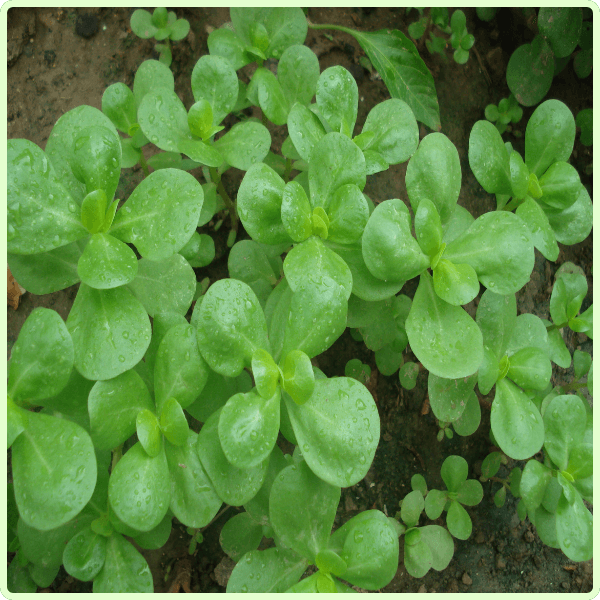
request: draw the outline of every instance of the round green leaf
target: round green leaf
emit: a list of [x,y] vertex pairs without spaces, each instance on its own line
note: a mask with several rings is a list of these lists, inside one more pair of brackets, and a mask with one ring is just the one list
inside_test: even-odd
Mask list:
[[12,349],[8,373],[8,393],[13,399],[33,402],[56,395],[67,385],[74,362],[74,344],[62,319],[55,311],[44,308],[35,308],[26,320]]
[[296,101],[308,106],[315,94],[320,73],[319,62],[315,53],[305,45],[294,45],[287,48],[282,54],[277,67],[277,76],[290,108]]
[[593,520],[592,515],[578,494],[573,503],[569,503],[563,495],[559,501],[556,513],[556,534],[561,549],[570,560],[577,561],[586,561],[592,559],[593,537]]
[[432,552],[428,544],[419,538],[419,540],[413,544],[409,544],[406,540],[404,550],[404,565],[408,573],[414,577],[419,578],[423,577],[429,570],[432,566],[433,562],[433,557]]
[[147,454],[152,458],[156,457],[160,453],[162,446],[162,433],[156,416],[151,410],[143,409],[137,414],[136,421],[136,431],[139,441]]
[[483,188],[489,193],[505,194],[512,195],[510,167],[510,160],[505,148],[502,138],[496,127],[488,121],[481,120],[475,123],[471,131],[469,139],[469,164],[476,178]]
[[408,104],[397,98],[391,98],[376,105],[368,114],[362,132],[371,131],[376,134],[369,146],[369,149],[378,152],[388,164],[399,164],[409,159],[415,152],[419,143],[419,137],[418,126],[414,115]]
[[232,396],[221,410],[218,427],[219,439],[224,455],[231,464],[239,469],[245,469],[258,466],[267,460],[275,444],[279,430],[280,393],[277,389],[273,396],[267,399],[259,395],[255,389],[248,393],[242,393]]
[[146,386],[140,376],[133,370],[129,370],[108,381],[99,381],[95,383],[89,394],[88,403],[92,439],[96,448],[103,450],[113,449],[127,440],[136,430],[136,418],[138,413],[145,410],[151,413],[154,409],[154,403]]
[[215,491],[201,463],[196,449],[198,435],[190,430],[185,443],[178,447],[165,440],[165,452],[169,469],[171,484],[171,493],[170,510],[179,521],[188,527],[199,528],[207,526],[217,514],[222,504],[222,500]]
[[94,532],[90,528],[82,531],[73,537],[66,546],[64,550],[63,561],[64,567],[68,574],[82,581],[88,581],[93,580],[103,567],[106,556],[106,550],[107,538]]
[[237,207],[239,216],[245,229],[254,240],[267,244],[278,244],[292,241],[283,224],[281,213],[285,183],[275,171],[262,162],[250,167],[245,175],[239,187],[237,198]]
[[444,422],[452,422],[459,418],[464,411],[467,403],[467,397],[472,390],[475,382],[475,377],[462,378],[458,379],[446,379],[429,372],[428,381],[428,391],[431,408],[436,418]]
[[243,512],[235,515],[228,520],[223,527],[220,534],[220,543],[222,548],[231,559],[237,562],[247,553],[257,549],[263,537],[263,532],[262,525],[253,520],[247,512]]
[[358,88],[356,82],[348,70],[341,66],[333,66],[322,72],[317,83],[316,102],[320,112],[330,126],[333,131],[352,137],[358,109]]
[[579,189],[579,194],[576,201],[569,207],[560,211],[554,211],[546,210],[546,215],[557,241],[566,245],[572,245],[581,242],[587,238],[591,231],[593,220],[593,209],[589,193],[582,184]]
[[271,525],[281,542],[308,560],[313,561],[320,550],[327,548],[328,542],[340,497],[341,490],[337,486],[327,483],[316,476],[304,461],[298,464],[289,466],[282,470],[275,479],[271,488],[269,507]]
[[421,541],[427,544],[431,552],[432,561],[431,568],[440,571],[444,570],[448,565],[454,554],[454,543],[451,534],[443,527],[436,525],[429,525],[419,528],[421,535]]
[[575,120],[571,111],[566,105],[558,100],[551,99],[544,102],[537,107],[528,122],[525,134],[525,162],[531,172],[540,177],[544,174],[550,165],[557,161],[568,161],[573,150],[576,132]]
[[467,396],[465,408],[459,418],[452,422],[452,427],[457,434],[461,436],[470,436],[478,429],[481,422],[481,410],[478,398],[475,392],[471,391]]
[[264,160],[268,153],[271,145],[271,136],[268,129],[260,123],[250,121],[246,121],[235,125],[224,135],[217,140],[214,147],[225,159],[228,164],[243,171],[248,171],[254,164],[259,163]]
[[285,185],[282,197],[281,210],[281,220],[289,236],[296,242],[301,242],[305,240],[312,234],[311,207],[304,188],[297,181],[292,181]]
[[520,217],[527,226],[530,232],[534,246],[542,253],[544,257],[551,261],[555,261],[558,257],[559,251],[557,239],[550,223],[549,216],[546,215],[540,204],[530,197],[526,197],[525,201],[516,209],[516,215]]
[[325,135],[326,131],[319,118],[308,108],[297,101],[289,111],[287,122],[289,138],[293,143],[294,148],[303,160],[310,164],[313,150],[318,143]]
[[379,418],[373,398],[366,388],[354,379],[344,377],[315,381],[314,391],[309,400],[301,406],[297,406],[291,399],[284,397],[298,445],[308,465],[319,477],[333,485],[349,487],[362,479],[370,467],[379,439],[380,429]]
[[216,372],[229,377],[237,377],[245,367],[251,367],[252,356],[258,347],[270,351],[264,314],[256,295],[248,285],[240,281],[232,279],[219,280],[208,289],[200,308],[197,323],[197,334],[200,351],[208,364]]
[[542,100],[550,88],[554,73],[554,55],[551,48],[541,34],[537,35],[531,44],[525,44],[516,49],[510,57],[507,67],[507,83],[510,90],[514,95],[519,103],[524,106],[533,106]]
[[445,259],[441,259],[433,271],[433,282],[435,291],[440,298],[450,304],[457,306],[467,304],[477,296],[479,292],[479,282],[475,270],[469,264],[460,264],[456,265]]
[[234,69],[238,70],[253,60],[244,51],[245,47],[243,42],[239,36],[229,29],[225,28],[212,30],[208,37],[208,46],[210,54],[220,56],[228,60]]
[[124,133],[128,132],[129,128],[137,122],[137,113],[134,96],[129,87],[123,83],[119,82],[106,87],[102,97],[102,112],[111,120],[118,130]]
[[162,169],[152,173],[137,186],[125,203],[116,214],[110,233],[123,241],[134,244],[143,257],[156,261],[164,260],[180,250],[189,240],[196,228],[203,202],[203,189],[195,178],[187,172],[177,169]]
[[491,426],[493,434],[499,446],[505,454],[516,460],[525,460],[538,452],[544,442],[544,423],[539,412],[533,403],[521,389],[504,377],[496,383],[496,393],[491,412]]
[[251,99],[254,93],[258,100],[258,104],[267,118],[276,125],[285,125],[289,111],[289,106],[284,92],[280,83],[274,73],[260,66],[254,74],[248,88],[248,95]]
[[440,216],[442,224],[446,224],[455,210],[461,186],[461,169],[459,156],[456,147],[444,134],[434,132],[424,137],[421,141],[418,148],[409,161],[406,173],[406,186],[411,205],[415,214],[422,198],[425,198],[433,202]]
[[108,289],[127,284],[135,278],[138,270],[138,262],[134,252],[124,243],[110,235],[102,233],[95,233],[88,242],[78,262],[77,272],[82,282],[96,289]]
[[49,251],[87,236],[87,231],[80,221],[78,205],[66,189],[45,153],[33,143],[26,140],[9,140],[7,151],[8,170],[7,205],[8,210],[7,223],[7,251],[14,254],[35,254]]
[[144,558],[129,541],[125,540],[120,534],[114,534],[107,539],[106,548],[106,557],[103,568],[94,580],[93,589],[94,593],[152,593],[154,588],[152,576],[149,566]]
[[170,397],[166,400],[162,407],[160,415],[160,428],[168,441],[177,446],[183,446],[187,440],[189,429],[188,423],[182,408],[175,398]]
[[109,482],[109,497],[110,505],[117,517],[127,525],[139,531],[149,531],[157,526],[161,522],[169,507],[171,493],[168,485],[169,477],[169,471],[163,447],[156,457],[150,457],[144,450],[141,444],[137,443],[124,454],[111,474]]
[[365,264],[371,273],[376,277],[386,282],[390,280],[397,281],[406,281],[422,273],[430,264],[430,259],[424,254],[411,233],[410,213],[401,199],[385,200],[376,207],[365,227],[362,239],[362,251]]
[[327,215],[329,219],[328,234],[328,239],[334,242],[345,244],[352,243],[358,241],[362,235],[365,226],[369,218],[369,210],[367,202],[364,196],[358,187],[353,184],[348,184],[340,187],[334,192],[329,206]]
[[366,182],[365,160],[361,150],[347,137],[341,133],[332,132],[324,136],[315,146],[310,155],[309,173],[310,201],[313,208],[320,206],[327,212],[333,195],[340,186],[348,184],[355,184],[362,192]]
[[424,510],[425,502],[422,492],[417,490],[414,490],[405,496],[402,501],[401,510],[401,518],[407,527],[413,527],[417,525],[422,511]]
[[154,385],[157,408],[160,412],[164,404],[168,399],[174,397],[182,408],[186,408],[196,400],[204,388],[208,378],[209,368],[199,352],[196,335],[192,326],[184,323],[173,326],[164,336],[157,351],[154,372]]
[[518,385],[525,389],[544,390],[549,384],[552,373],[552,369],[550,361],[546,352],[538,348],[532,347],[528,347],[518,351],[510,357],[510,365],[507,376]]
[[218,429],[220,417],[220,409],[211,415],[203,426],[198,436],[196,449],[203,467],[208,475],[217,494],[224,502],[233,506],[241,506],[253,498],[257,493],[264,482],[268,466],[268,458],[253,468],[240,469],[234,466],[227,460],[220,443]]
[[519,490],[522,498],[529,512],[533,512],[542,502],[544,495],[552,477],[552,472],[548,467],[535,460],[529,460],[524,467],[519,486]]
[[137,299],[127,290],[121,287],[108,290],[96,290],[82,283],[66,323],[72,338],[75,351],[75,366],[84,377],[94,380],[110,379],[130,369],[142,359],[150,341],[150,323],[147,313]]
[[447,246],[444,257],[456,264],[466,263],[473,267],[481,283],[497,294],[512,294],[519,290],[529,281],[534,263],[534,249],[527,226],[514,213],[497,211],[484,214],[475,221],[464,234]]
[[83,428],[68,420],[32,412],[26,429],[17,437],[12,446],[12,467],[15,497],[20,516],[28,525],[42,531],[52,530],[64,524],[80,512],[90,500],[96,484],[97,466],[93,444],[88,434]]
[[538,16],[538,25],[540,33],[544,35],[551,47],[555,57],[560,58],[569,56],[574,51],[578,44],[582,26],[582,11],[580,7],[541,7]]
[[451,501],[446,520],[449,532],[455,537],[462,540],[466,540],[470,537],[472,530],[472,522],[466,510],[456,501]]
[[439,298],[434,291],[431,277],[427,272],[421,275],[420,282],[414,297],[410,313],[406,321],[406,331],[412,350],[425,368],[436,375],[448,379],[455,379],[473,374],[478,368],[483,357],[483,343],[481,331],[474,321],[462,308],[448,304]]

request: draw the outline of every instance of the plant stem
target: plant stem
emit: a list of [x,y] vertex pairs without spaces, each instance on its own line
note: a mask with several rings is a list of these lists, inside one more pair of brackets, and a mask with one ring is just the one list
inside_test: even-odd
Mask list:
[[205,530],[223,515],[223,514],[232,507],[230,505],[226,505],[211,521],[209,524],[198,530],[201,532]]
[[511,211],[518,207],[524,200],[524,198],[521,199],[513,197],[508,203],[508,204],[504,206],[502,210],[507,211]]
[[111,473],[113,472],[119,460],[121,459],[122,455],[123,448],[123,444],[121,444],[115,448],[112,452],[112,456]]
[[140,159],[140,163],[144,172],[145,176],[148,177],[150,173],[149,172],[149,168],[145,158],[143,154],[143,152],[141,152]]
[[290,158],[286,158],[286,163],[284,175],[284,182],[287,184],[289,181],[290,174],[292,169],[292,161]]
[[211,180],[216,184],[218,193],[223,199],[228,210],[231,220],[232,230],[237,233],[238,229],[238,219],[235,205],[227,193],[223,185],[220,174],[216,168],[212,167],[210,169]]

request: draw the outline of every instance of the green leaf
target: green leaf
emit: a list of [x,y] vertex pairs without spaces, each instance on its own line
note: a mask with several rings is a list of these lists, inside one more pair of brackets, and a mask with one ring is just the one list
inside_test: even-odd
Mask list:
[[158,24],[155,24],[153,17],[149,12],[143,9],[136,9],[131,16],[130,22],[130,26],[133,32],[139,37],[143,39],[152,38],[159,28]]
[[340,556],[347,563],[347,568],[342,577],[353,585],[369,590],[377,590],[386,586],[393,578],[397,571],[399,554],[398,536],[394,527],[383,513],[377,510],[367,510],[352,518],[341,527],[331,536],[330,547],[338,551]]
[[555,57],[560,58],[570,56],[577,46],[579,41],[582,25],[582,12],[580,7],[566,7],[562,8],[554,7],[541,7],[538,16],[538,25],[540,33],[546,38],[551,47]]
[[452,422],[459,418],[465,410],[466,404],[466,399],[473,388],[475,381],[475,376],[458,379],[446,379],[429,372],[428,381],[428,391],[431,408],[436,418],[444,422]]
[[284,396],[286,405],[299,446],[308,465],[319,477],[333,485],[348,487],[363,479],[370,466],[379,440],[380,429],[378,413],[372,396],[364,386],[354,379],[344,377],[324,380],[316,380],[313,394],[307,402],[300,406]]
[[162,448],[162,435],[158,420],[155,414],[151,410],[143,409],[137,414],[136,421],[136,431],[138,439],[144,450],[149,457],[154,458],[159,454]]
[[552,164],[557,161],[568,161],[573,150],[576,131],[575,120],[571,111],[566,105],[558,100],[551,99],[546,101],[536,108],[528,122],[525,134],[525,162],[531,172],[540,178]]
[[544,423],[539,412],[533,403],[521,389],[504,377],[496,383],[496,392],[491,411],[491,426],[493,434],[501,450],[510,457],[516,460],[525,460],[538,452],[544,442]]
[[422,511],[424,510],[425,502],[422,492],[417,490],[414,490],[405,496],[402,501],[401,510],[401,519],[409,528],[417,525]]
[[268,457],[261,463],[254,467],[242,469],[237,468],[228,461],[222,449],[218,430],[221,410],[216,410],[208,419],[202,428],[198,437],[196,449],[201,462],[212,483],[218,495],[224,502],[233,506],[240,506],[245,504],[255,496],[264,482],[269,462]]
[[592,515],[583,502],[581,498],[577,493],[574,503],[569,503],[563,494],[559,501],[556,513],[556,534],[561,549],[569,559],[576,562],[590,560],[592,556],[593,538],[593,522]]
[[394,199],[381,202],[374,210],[364,230],[362,241],[362,251],[365,264],[371,273],[380,280],[406,281],[422,273],[430,264],[430,259],[424,254],[411,233],[410,213],[402,200]]
[[89,394],[88,405],[91,429],[91,436],[96,448],[103,450],[113,449],[127,440],[136,430],[136,419],[138,412],[145,410],[150,412],[154,411],[154,403],[146,386],[140,376],[134,370],[129,370],[108,381],[99,381],[95,383]]
[[270,351],[264,314],[256,296],[247,284],[237,280],[226,279],[218,281],[210,287],[203,300],[199,313],[197,324],[197,334],[200,351],[208,364],[216,372],[229,377],[237,377],[245,367],[251,367],[252,356],[258,347]]
[[450,534],[445,528],[437,525],[428,525],[418,529],[421,535],[421,541],[427,544],[431,552],[432,561],[431,568],[440,571],[444,570],[448,565],[454,553],[454,543]]
[[346,27],[335,27],[355,37],[384,81],[392,97],[402,100],[410,106],[417,120],[434,130],[441,129],[438,104],[433,77],[421,58],[414,44],[401,32],[397,30],[382,29],[376,32],[359,32]]
[[290,108],[283,89],[275,74],[263,67],[259,67],[254,74],[248,88],[248,96],[252,98],[254,94],[258,100],[258,104],[267,118],[276,125],[285,125]]
[[79,289],[66,323],[75,349],[75,366],[84,377],[95,380],[103,380],[110,379],[130,369],[142,359],[150,341],[150,322],[145,310],[136,298],[127,290],[121,287],[108,290],[96,290],[82,283]]
[[328,210],[329,223],[328,230],[328,239],[334,242],[345,244],[352,243],[358,241],[362,235],[365,226],[369,218],[369,210],[367,202],[364,196],[358,187],[353,184],[347,184],[337,189],[333,194]]
[[138,271],[138,262],[134,252],[124,243],[108,234],[100,233],[95,233],[88,242],[78,262],[77,272],[82,282],[95,289],[109,289],[128,284],[135,278]]
[[327,350],[341,335],[346,328],[347,305],[347,291],[326,275],[317,281],[311,281],[296,290],[291,296],[289,311],[285,325],[281,355],[284,356],[291,351],[300,350],[312,358]]
[[404,363],[401,367],[399,373],[399,380],[401,385],[404,389],[411,390],[416,386],[416,382],[419,372],[419,365],[413,362],[408,362]]
[[232,67],[236,70],[241,68],[250,62],[252,62],[252,58],[244,51],[245,45],[239,36],[229,29],[226,28],[214,29],[209,35],[207,41],[210,54],[220,56],[228,60]]
[[88,193],[82,202],[81,209],[81,217],[82,223],[90,233],[94,234],[101,230],[105,217],[107,206],[107,198],[103,189],[97,189]]
[[542,100],[550,88],[554,73],[554,55],[551,48],[542,35],[537,35],[531,44],[525,44],[517,48],[510,57],[507,67],[507,83],[510,90],[520,104],[524,106],[533,106]]
[[212,109],[213,117],[213,125],[218,125],[235,107],[238,96],[238,79],[234,68],[226,58],[210,54],[201,56],[195,65],[191,75],[191,86],[193,95],[196,102],[202,99],[207,100]]
[[262,398],[254,388],[251,392],[232,396],[221,410],[218,427],[219,438],[222,450],[228,461],[235,467],[239,469],[246,469],[259,466],[267,460],[276,442],[279,428],[280,393],[277,388],[271,398]]
[[[302,10],[298,7],[280,7],[276,8],[272,8],[258,9],[264,11],[259,21],[263,23],[268,35],[269,43],[265,53],[266,57],[281,58],[284,51],[290,46],[304,44],[308,28],[306,18]],[[236,22],[232,13],[231,17],[237,30]]]
[[36,295],[44,295],[70,287],[80,281],[77,271],[78,261],[82,253],[81,248],[84,242],[73,242],[73,243],[42,253],[31,255],[7,254],[8,265],[12,274],[22,287]]
[[139,107],[142,99],[145,95],[159,88],[165,88],[173,92],[174,86],[174,76],[170,69],[162,63],[156,60],[145,60],[138,68],[135,75],[133,87],[133,92],[136,103],[136,109]]
[[240,219],[246,230],[255,241],[273,245],[292,241],[283,224],[281,215],[283,194],[285,186],[283,179],[272,169],[263,163],[259,163],[249,168],[239,187],[237,198],[237,208]]
[[12,349],[8,372],[7,392],[13,399],[33,402],[56,395],[67,385],[73,365],[74,357],[74,345],[64,322],[57,312],[44,308],[35,308],[26,320]]
[[510,357],[510,364],[507,376],[518,385],[523,388],[542,391],[548,386],[552,373],[552,369],[551,364],[546,352],[538,348],[532,347],[527,347],[518,351]]
[[456,500],[462,504],[469,506],[475,506],[481,502],[483,498],[483,489],[481,483],[474,479],[470,479],[461,484]]
[[469,163],[477,180],[488,193],[495,193],[512,195],[510,160],[500,134],[495,126],[488,121],[481,120],[475,123],[471,131],[469,139]]
[[170,510],[179,521],[188,527],[199,528],[207,526],[217,514],[222,504],[222,500],[215,491],[206,472],[201,463],[196,449],[198,435],[190,430],[184,445],[176,446],[165,440],[165,452],[169,469],[171,484],[171,491]]
[[292,550],[276,547],[265,550],[253,550],[245,554],[234,568],[228,581],[227,588],[227,593],[282,593],[298,582],[308,565],[308,561]]
[[195,162],[211,167],[219,167],[224,163],[224,159],[221,153],[212,146],[200,140],[196,140],[180,139],[177,143],[177,151],[183,153]]
[[424,253],[432,258],[439,252],[442,242],[442,227],[440,217],[434,204],[425,197],[420,202],[416,211],[414,220],[415,232],[419,245]]
[[457,434],[461,436],[469,436],[475,433],[479,427],[481,420],[481,410],[478,398],[474,391],[471,391],[467,396],[466,405],[462,413],[459,418],[452,422],[452,427]]
[[289,107],[293,106],[296,101],[308,106],[315,94],[320,73],[319,62],[315,53],[305,45],[294,45],[287,48],[282,54],[277,67],[277,77],[287,101]]
[[468,475],[468,463],[462,456],[451,455],[446,458],[443,463],[441,469],[441,476],[446,486],[450,492],[458,492],[461,488]]
[[152,593],[154,588],[152,576],[149,566],[144,558],[129,541],[125,540],[120,534],[114,534],[107,539],[106,550],[106,557],[104,566],[94,580],[93,589],[94,593]]
[[190,431],[186,417],[180,404],[175,398],[171,397],[164,402],[160,414],[160,429],[168,441],[177,446],[182,446],[186,443],[188,435]]
[[451,501],[446,520],[449,532],[455,537],[462,540],[466,540],[470,537],[472,530],[472,521],[466,510],[456,501]]
[[15,497],[21,519],[28,525],[42,531],[52,530],[68,522],[83,509],[91,497],[95,487],[97,474],[96,459],[92,442],[87,432],[76,424],[66,420],[38,413],[30,412],[27,428],[16,438],[12,446],[12,467]]
[[[405,538],[404,555],[404,564],[407,571],[412,577],[421,578],[431,569],[433,562],[433,555],[429,545],[425,541],[421,540],[419,535],[418,539],[412,543],[408,543],[410,538]],[[416,531],[420,534],[421,529],[411,531]]]
[[156,550],[164,546],[167,542],[170,536],[172,529],[172,515],[167,513],[159,525],[150,531],[141,533],[135,536],[134,540],[139,547],[146,550]]
[[526,196],[529,186],[529,181],[530,177],[529,171],[520,154],[515,151],[511,151],[509,158],[510,179],[512,195],[517,198],[523,198]]
[[259,163],[267,156],[271,143],[271,137],[267,128],[263,124],[250,121],[246,121],[235,125],[215,143],[214,148],[220,152],[228,164],[241,170],[248,171],[255,163]]
[[156,261],[164,260],[177,252],[188,242],[197,225],[203,201],[202,187],[192,175],[177,169],[162,169],[151,174],[138,185],[116,215],[110,233],[123,241],[134,244],[141,255],[145,258]]
[[311,397],[314,390],[314,375],[311,363],[309,357],[303,352],[299,350],[293,350],[286,355],[283,365],[282,372],[283,376],[282,387],[292,398],[298,405],[302,405]]
[[310,164],[313,149],[326,134],[325,128],[319,119],[309,108],[298,102],[296,102],[289,111],[287,122],[289,135],[289,139],[293,142],[293,145],[300,157],[305,161]]
[[296,465],[292,465],[282,470],[275,479],[271,489],[269,507],[271,525],[282,543],[310,561],[314,561],[319,551],[326,548],[340,497],[340,488],[319,479],[303,461]]
[[535,460],[529,460],[524,467],[519,486],[521,496],[529,512],[533,512],[541,504],[552,476],[551,470],[543,464]]
[[73,149],[70,161],[72,172],[79,181],[85,184],[87,194],[97,190],[103,190],[109,200],[113,200],[120,176],[121,150],[120,139],[113,128],[93,126],[80,129],[74,137]]
[[310,201],[313,208],[321,206],[327,213],[333,196],[339,187],[348,184],[354,184],[362,191],[365,185],[366,179],[365,160],[361,150],[347,137],[343,134],[332,132],[324,136],[315,146],[310,155],[309,175],[310,195]]
[[220,534],[220,542],[221,546],[227,555],[233,560],[237,562],[247,553],[258,549],[263,537],[263,530],[261,525],[252,519],[252,518],[246,511],[235,515],[228,520],[223,527]]
[[9,171],[7,194],[8,217],[7,226],[7,251],[13,254],[36,254],[69,244],[88,235],[79,218],[79,209],[73,198],[63,186],[62,181],[45,153],[33,143],[26,140],[8,140],[7,158]]
[[577,201],[580,191],[581,184],[578,173],[572,165],[562,161],[558,161],[553,163],[543,175],[539,179],[539,183],[541,187],[543,194],[539,201],[544,207],[548,207],[553,212],[563,210],[568,208]]
[[291,181],[285,185],[282,198],[281,209],[281,219],[284,226],[291,239],[297,242],[301,242],[307,239],[312,233],[311,207],[304,188],[297,181]]
[[287,255],[283,264],[284,273],[289,284],[293,291],[297,291],[308,285],[321,285],[325,280],[333,281],[341,288],[347,300],[350,296],[352,288],[352,277],[349,269],[345,262],[333,251],[324,244],[321,239],[316,236],[312,236],[305,241],[295,246]]
[[567,470],[570,451],[581,442],[586,426],[586,412],[583,402],[578,396],[570,395],[560,395],[552,399],[546,408],[544,415],[545,434],[544,447],[552,461],[561,470]]
[[150,457],[144,450],[141,444],[137,443],[124,454],[111,474],[109,482],[109,497],[110,505],[117,517],[127,525],[139,531],[149,531],[157,526],[162,520],[169,508],[171,492],[168,486],[169,476],[169,471],[163,447],[156,457]]
[[354,126],[356,122],[358,106],[358,88],[356,82],[350,73],[343,66],[332,66],[321,73],[317,83],[316,102],[321,114],[331,127],[333,131],[341,133],[349,137],[353,136]]
[[516,211],[516,215],[520,217],[527,226],[530,232],[534,246],[542,253],[544,257],[551,261],[557,261],[559,250],[557,240],[549,219],[538,202],[534,201],[531,197],[527,196],[522,204],[520,204]]
[[456,265],[446,259],[441,259],[433,270],[433,282],[436,293],[440,298],[450,304],[457,306],[468,304],[472,300],[478,295],[480,286],[475,270],[469,264],[460,264]]
[[475,221],[464,234],[447,246],[444,257],[456,264],[466,263],[472,266],[476,272],[480,282],[497,294],[511,294],[517,292],[529,281],[534,263],[534,252],[530,234],[526,225],[514,213],[497,211],[484,214]]
[[73,537],[66,546],[64,550],[63,561],[65,569],[68,574],[82,581],[91,581],[98,575],[104,564],[106,557],[107,538],[94,532],[90,529],[85,529]]
[[406,330],[412,350],[426,369],[438,376],[450,379],[469,376],[477,370],[483,357],[483,344],[481,332],[474,321],[462,308],[450,305],[439,298],[434,292],[431,276],[426,272],[421,275],[420,282],[414,297],[410,313],[406,321]]

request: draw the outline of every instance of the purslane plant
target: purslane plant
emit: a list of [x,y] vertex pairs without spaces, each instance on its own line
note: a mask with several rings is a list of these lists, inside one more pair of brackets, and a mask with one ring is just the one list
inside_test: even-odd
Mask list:
[[[249,59],[280,58],[277,78],[262,74],[245,90],[227,56],[201,56],[192,73],[194,104],[188,111],[174,92],[172,74],[157,60],[142,64],[132,90],[116,83],[103,97],[103,113],[86,105],[68,112],[55,125],[44,151],[26,139],[8,141],[8,261],[14,275],[30,292],[44,294],[81,283],[66,323],[53,311],[39,308],[29,316],[13,349],[8,375],[8,428],[14,484],[9,493],[10,544],[17,555],[9,572],[11,586],[24,591],[52,582],[61,564],[75,578],[94,582],[94,591],[153,591],[149,566],[128,538],[144,549],[166,544],[174,518],[195,532],[209,525],[223,503],[246,508],[222,533],[223,548],[238,562],[227,591],[347,591],[342,581],[371,590],[388,584],[397,569],[399,527],[377,510],[365,511],[330,535],[341,488],[357,484],[370,468],[379,439],[379,414],[361,373],[349,369],[345,377],[327,377],[310,362],[333,345],[348,325],[364,339],[383,375],[397,372],[404,387],[413,385],[421,367],[402,358],[407,343],[429,374],[429,395],[434,414],[461,435],[471,435],[481,421],[475,386],[497,386],[492,435],[509,456],[522,457],[507,440],[507,423],[527,411],[544,419],[544,429],[536,422],[535,449],[546,448],[555,471],[588,501],[589,469],[585,447],[564,458],[562,435],[540,399],[550,358],[559,365],[561,326],[591,335],[592,307],[578,315],[587,291],[584,277],[569,265],[560,270],[550,304],[551,323],[535,322],[555,354],[542,357],[538,335],[503,334],[516,318],[515,293],[528,281],[533,265],[533,236],[519,216],[504,210],[475,219],[457,204],[462,175],[456,149],[443,134],[430,134],[419,143],[416,119],[405,102],[393,98],[374,107],[356,136],[358,87],[347,70],[335,66],[304,82],[294,78],[285,61],[298,59],[308,74],[314,61],[300,45],[306,34],[294,9],[231,9],[235,32],[217,34]],[[232,218],[227,280],[197,282],[194,268],[211,260],[211,244],[196,231],[221,208],[217,192]],[[363,193],[368,176],[408,160],[406,185],[415,221],[400,199],[373,204]],[[289,134],[279,158],[269,151],[271,137],[265,126],[251,119],[223,132],[223,119],[243,102],[258,103],[268,118],[284,119]],[[463,536],[469,526],[461,509],[463,463],[448,468],[447,492],[432,494],[448,503],[448,526]],[[122,167],[139,162],[147,175],[120,207],[115,195]],[[570,507],[557,508],[556,528],[586,517],[572,489],[559,480]],[[235,203],[225,191],[220,177],[231,167],[246,171]],[[531,127],[530,156],[542,155],[544,122]],[[481,283],[487,288],[474,321],[462,307],[478,295]],[[296,449],[294,458],[284,458],[276,442],[280,432]],[[419,275],[420,282],[413,300],[399,292],[406,281]],[[140,149],[149,142],[165,152],[146,164]],[[251,238],[234,245],[237,212]],[[274,539],[276,548],[257,551],[262,536]],[[417,532],[409,534],[419,556],[426,554]],[[435,568],[451,557],[446,553],[424,561]],[[189,427],[187,413],[202,423],[198,434]],[[203,185],[186,170],[202,166]],[[319,571],[299,582],[309,563]],[[485,315],[485,307],[495,307],[496,321]],[[277,103],[265,100],[277,86]],[[578,355],[578,373],[588,363]]]

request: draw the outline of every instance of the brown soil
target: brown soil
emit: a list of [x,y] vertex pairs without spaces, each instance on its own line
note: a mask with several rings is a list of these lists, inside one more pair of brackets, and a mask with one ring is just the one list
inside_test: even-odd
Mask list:
[[[67,111],[84,103],[99,108],[105,87],[119,81],[131,86],[138,64],[153,56],[153,41],[138,40],[129,28],[130,8],[13,8],[8,10],[8,138],[26,138],[44,147],[55,121]],[[475,435],[436,442],[438,429],[434,416],[423,409],[428,390],[424,372],[412,392],[401,389],[397,377],[378,376],[373,354],[345,333],[332,349],[319,358],[319,366],[330,376],[342,374],[347,360],[357,357],[372,367],[371,385],[381,416],[382,436],[372,467],[364,481],[343,491],[336,524],[341,524],[359,511],[374,507],[394,516],[399,502],[410,489],[410,477],[417,472],[425,475],[430,488],[443,486],[439,471],[445,456],[459,453],[472,465],[470,477],[478,477],[477,466],[492,448],[489,438],[489,398],[481,398],[483,420]],[[499,510],[491,499],[498,484],[486,483],[483,502],[469,511],[474,525],[470,540],[455,542],[455,555],[446,571],[430,571],[422,580],[408,576],[401,559],[398,572],[383,592],[589,592],[592,588],[592,562],[574,564],[559,551],[543,546],[529,521],[519,522],[512,497]],[[516,10],[505,9],[490,25],[477,20],[474,9],[466,9],[468,28],[476,37],[476,52],[464,66],[455,64],[449,50],[447,62],[423,49],[421,53],[434,76],[441,112],[442,132],[456,145],[461,160],[463,184],[459,202],[476,217],[495,208],[494,198],[482,190],[468,166],[468,136],[475,121],[482,119],[485,106],[509,95],[505,80],[506,64],[514,48],[534,37]],[[192,592],[222,592],[232,562],[224,555],[217,540],[221,526],[237,509],[231,508],[204,532],[204,540],[192,557],[188,557],[189,534],[177,523],[165,548],[143,552],[152,570],[156,592],[184,591],[188,584]],[[331,30],[309,31],[306,44],[318,54],[322,69],[338,63],[353,72],[359,87],[359,127],[374,105],[390,96],[383,82],[360,65],[361,48],[351,36]],[[193,102],[188,78],[197,59],[207,52],[207,32],[229,20],[228,8],[172,9],[191,23],[190,36],[174,46],[172,68],[176,78],[176,89],[188,108]],[[575,247],[562,247],[557,263],[550,263],[538,254],[530,283],[518,295],[520,311],[546,317],[555,270],[566,260],[581,266],[592,283],[592,236]],[[393,27],[405,32],[417,13],[406,15],[404,8],[309,8],[311,22],[336,24],[367,31]],[[43,297],[24,294],[17,309],[8,307],[8,357],[22,324],[35,307],[53,308],[66,320],[77,290],[77,286]],[[559,98],[575,113],[592,105],[592,79],[578,80],[570,64],[555,80],[547,98]],[[406,163],[369,178],[365,192],[375,203],[391,198],[408,199],[404,185]],[[206,269],[197,269],[198,280],[208,276],[213,280],[227,276],[224,227],[215,236],[218,258]],[[74,580],[62,570],[48,592],[90,592],[92,586]],[[592,178],[583,174],[592,159],[590,150],[577,141],[572,161],[590,188]],[[124,171],[116,197],[126,197],[142,177],[136,168]],[[592,352],[591,342],[583,335],[569,338],[570,350],[577,348]],[[88,26],[97,20],[97,30],[87,39],[76,32],[86,14]],[[234,196],[243,173],[228,177],[225,185]],[[555,382],[571,380],[574,372],[555,368]],[[272,128],[274,150],[283,142],[283,128]],[[506,41],[497,24],[509,22],[512,37]],[[533,109],[526,109],[522,121],[514,128],[522,132]],[[523,137],[505,136],[523,153]],[[416,285],[413,280],[402,291],[412,297]],[[591,291],[582,308],[592,302]],[[474,315],[474,302],[466,309]],[[421,125],[421,137],[429,132]]]

